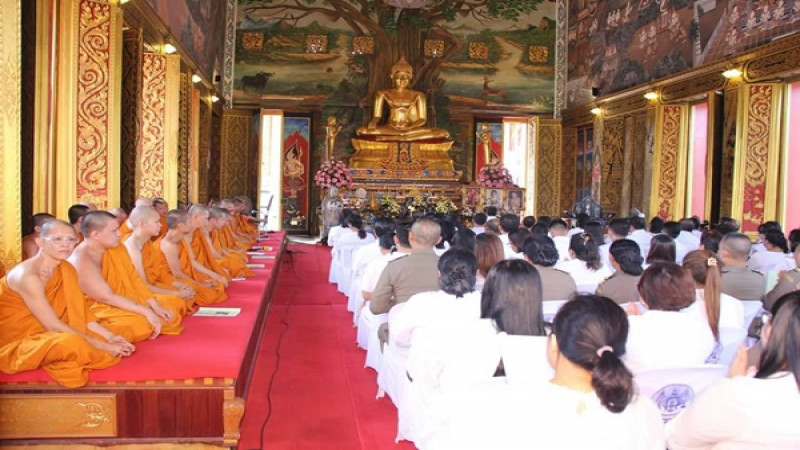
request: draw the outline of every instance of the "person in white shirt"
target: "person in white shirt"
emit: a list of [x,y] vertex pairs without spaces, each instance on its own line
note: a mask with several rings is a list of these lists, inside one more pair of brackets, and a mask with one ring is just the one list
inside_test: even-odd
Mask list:
[[676,258],[675,262],[680,265],[682,263],[683,259],[688,252],[696,249],[699,245],[699,241],[693,246],[685,242],[677,239],[681,233],[681,227],[679,223],[674,221],[669,221],[664,224],[663,232],[671,237],[675,240],[676,252]]
[[503,244],[505,259],[519,259],[517,253],[511,245],[509,234],[515,231],[519,228],[520,220],[516,215],[507,213],[502,215],[499,222],[500,232],[499,236]]
[[487,221],[487,215],[483,213],[476,213],[473,217],[473,221],[474,225],[471,229],[475,232],[476,235],[484,233],[485,229],[485,225]]
[[745,329],[748,324],[744,324],[745,318],[743,304],[737,299],[721,293],[721,273],[719,267],[719,262],[714,253],[708,250],[696,250],[686,255],[682,266],[691,273],[696,285],[696,300],[686,311],[696,313],[708,322],[710,328],[716,339],[719,340],[719,331],[721,327]]
[[475,237],[475,253],[478,262],[477,277],[477,289],[482,289],[484,282],[489,271],[495,264],[505,259],[503,246],[502,242],[498,236],[490,233],[483,233]]
[[587,291],[593,293],[599,283],[603,281],[611,275],[610,270],[601,263],[597,245],[593,237],[587,233],[571,236],[569,251],[571,260],[558,263],[555,268],[564,271],[570,274],[575,282],[579,292],[583,292]]
[[652,235],[645,230],[645,221],[643,217],[639,216],[634,216],[629,219],[630,231],[628,238],[632,240],[638,244],[641,252],[642,258],[645,260],[649,252]]
[[516,231],[509,233],[509,238],[510,246],[513,252],[514,252],[513,259],[524,259],[525,257],[523,252],[524,248],[525,241],[531,237],[532,234],[527,228],[521,227],[516,230]]
[[546,449],[663,450],[665,446],[662,420],[655,405],[649,399],[637,396],[633,376],[620,359],[624,356],[628,327],[624,311],[610,299],[598,296],[579,296],[564,305],[555,317],[553,331],[548,337],[546,355],[556,374],[550,381],[535,381],[530,385],[486,384],[461,397],[461,403],[453,405],[450,419],[425,449]]
[[610,247],[613,242],[627,237],[630,227],[627,219],[621,218],[615,218],[610,221],[608,228],[608,243],[601,244],[598,249],[602,263],[612,274],[616,271],[610,261],[609,254]]
[[676,247],[674,239],[665,234],[657,234],[652,237],[649,245],[650,249],[646,257],[644,267],[646,268],[651,264],[658,262],[667,262],[674,263],[676,259]]
[[800,382],[800,292],[793,292],[783,297],[777,305],[776,313],[771,325],[766,325],[762,337],[764,349],[757,368],[747,368],[746,353],[742,347],[730,369],[731,378],[719,380],[709,387],[679,415],[668,424],[666,432],[668,447],[672,450],[715,449],[746,450],[760,448],[796,450],[800,445]]
[[783,233],[778,230],[769,230],[764,234],[763,243],[765,250],[756,252],[751,255],[747,263],[748,269],[766,273],[772,271],[785,271],[792,270],[796,267],[792,256],[789,252],[788,243]]
[[770,231],[775,231],[782,232],[781,225],[776,221],[768,221],[763,223],[758,226],[758,231],[759,235],[756,243],[752,245],[751,250],[751,255],[760,252],[767,250],[765,242],[766,240],[766,234]]
[[335,226],[331,228],[328,235],[327,244],[329,247],[333,247],[338,240],[339,236],[343,235],[347,231],[349,227],[347,221],[350,216],[354,214],[353,209],[346,208],[342,210],[340,218],[339,226]]
[[680,312],[695,301],[695,283],[690,273],[674,263],[659,262],[653,264],[644,271],[639,282],[639,291],[642,303],[648,310],[642,314],[636,314],[635,309],[628,318],[630,329],[626,355],[624,359],[627,366],[635,373],[648,369],[702,365],[715,349],[715,339],[707,322],[697,315]]
[[680,220],[679,224],[680,228],[680,231],[676,239],[687,247],[691,251],[697,249],[700,244],[700,237],[695,233],[696,229],[694,220],[690,218],[685,218]]
[[574,227],[568,231],[568,236],[570,237],[575,234],[579,234],[584,232],[585,225],[590,221],[590,217],[587,213],[581,213],[577,215],[575,222]]
[[559,255],[558,260],[561,261],[566,261],[570,259],[569,250],[570,237],[569,237],[566,223],[560,219],[555,219],[550,224],[548,231],[557,250]]

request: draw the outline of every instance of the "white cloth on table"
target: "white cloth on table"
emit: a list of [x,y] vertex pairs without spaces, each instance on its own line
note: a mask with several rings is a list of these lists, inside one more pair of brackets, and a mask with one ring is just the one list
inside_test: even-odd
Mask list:
[[671,450],[709,449],[741,450],[762,449],[800,449],[800,393],[794,376],[787,372],[779,372],[769,378],[763,379],[740,377],[720,379],[705,390],[688,408],[669,423],[666,428],[667,442]]
[[643,314],[628,316],[629,331],[625,354],[623,359],[627,367],[634,373],[648,369],[691,366],[704,364],[716,345],[714,337],[706,321],[701,318],[699,314],[689,314],[678,311],[649,310]]
[[665,448],[662,419],[655,405],[647,398],[637,397],[620,413],[613,413],[604,407],[594,392],[583,392],[570,389],[545,381],[532,386],[515,386],[492,381],[471,390],[470,394],[461,396],[450,404],[450,418],[430,439],[426,449],[434,450],[465,449],[525,449],[538,448],[551,450],[566,449],[661,450]]

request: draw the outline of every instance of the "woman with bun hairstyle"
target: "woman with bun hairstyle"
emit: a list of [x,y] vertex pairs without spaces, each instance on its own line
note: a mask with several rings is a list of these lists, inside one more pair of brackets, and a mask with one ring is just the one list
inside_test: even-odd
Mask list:
[[712,332],[717,340],[719,339],[719,327],[740,328],[745,328],[744,317],[744,309],[741,301],[720,292],[721,287],[721,276],[718,258],[710,250],[695,250],[684,256],[683,267],[690,272],[695,282],[696,290],[696,301],[687,308],[687,312],[698,314],[702,318],[707,321]]
[[605,297],[592,295],[580,295],[564,305],[556,315],[546,348],[547,359],[554,369],[554,377],[550,380],[533,381],[528,385],[492,384],[473,389],[473,394],[462,399],[462,403],[453,406],[451,419],[427,449],[510,449],[539,448],[546,449],[661,450],[665,448],[662,419],[655,405],[649,399],[637,396],[633,376],[621,359],[625,353],[628,325],[626,314],[615,302]]
[[609,261],[615,270],[613,275],[598,286],[596,293],[607,297],[620,304],[633,303],[639,301],[637,286],[641,275],[643,271],[642,267],[643,259],[638,245],[635,241],[628,239],[620,239],[611,243],[609,250]]

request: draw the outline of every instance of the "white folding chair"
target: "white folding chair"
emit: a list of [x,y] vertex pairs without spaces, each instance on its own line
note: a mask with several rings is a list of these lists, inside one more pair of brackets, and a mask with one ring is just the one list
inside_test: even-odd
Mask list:
[[560,309],[568,300],[549,300],[542,302],[542,313],[544,321],[552,323],[556,314]]
[[646,370],[639,373],[635,376],[635,381],[639,388],[640,395],[651,398],[658,407],[664,422],[668,422],[687,407],[693,400],[715,380],[725,377],[728,369],[725,365],[708,364],[699,366],[655,369]]
[[730,366],[737,353],[738,349],[741,344],[747,337],[747,332],[744,328],[728,327],[721,327],[719,330],[719,341],[712,353],[706,361],[706,364],[718,364],[726,366]]
[[498,337],[506,379],[509,384],[527,384],[546,381],[553,377],[554,372],[547,359],[546,353],[547,337],[543,336],[531,336],[509,335],[505,333],[499,333]]

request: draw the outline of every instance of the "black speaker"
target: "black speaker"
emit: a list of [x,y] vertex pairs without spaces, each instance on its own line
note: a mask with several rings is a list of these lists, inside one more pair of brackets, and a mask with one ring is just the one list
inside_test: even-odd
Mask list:
[[598,97],[600,94],[600,89],[596,87],[592,87],[591,90],[592,96],[594,97]]

